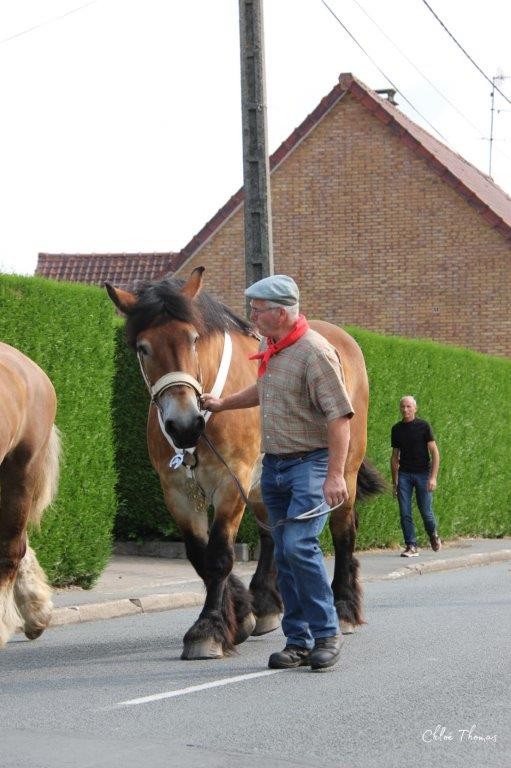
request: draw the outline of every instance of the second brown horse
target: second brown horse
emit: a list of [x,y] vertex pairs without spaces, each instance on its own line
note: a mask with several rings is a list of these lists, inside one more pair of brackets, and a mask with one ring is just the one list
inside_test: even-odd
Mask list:
[[27,535],[28,523],[38,524],[45,509],[55,497],[58,485],[60,441],[58,430],[54,423],[56,408],[56,395],[52,384],[44,372],[19,350],[0,342],[0,648],[6,643],[17,628],[21,626],[29,639],[36,639],[49,624],[52,612],[51,590],[35,553],[29,545]]

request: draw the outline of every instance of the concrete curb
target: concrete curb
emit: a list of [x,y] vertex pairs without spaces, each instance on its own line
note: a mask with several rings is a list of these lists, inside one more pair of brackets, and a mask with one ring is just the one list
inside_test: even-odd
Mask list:
[[204,602],[204,593],[175,593],[173,594],[157,594],[134,598],[128,598],[77,606],[58,608],[53,610],[50,626],[58,626],[126,616],[144,613],[155,612],[200,605]]
[[421,575],[425,573],[459,569],[484,565],[492,563],[503,562],[511,559],[511,549],[483,553],[478,553],[451,559],[437,560],[428,562],[416,563],[382,576],[368,578],[367,581],[384,580],[393,580],[413,575]]
[[[139,597],[119,599],[100,603],[86,604],[54,609],[50,626],[59,626],[146,613],[163,611],[186,607],[203,605],[204,593],[187,592],[185,593],[155,594]],[[487,553],[480,553],[454,558],[411,564],[388,574],[363,578],[362,581],[368,582],[397,579],[426,573],[474,567],[511,560],[511,548]]]
[[[132,556],[153,557],[184,560],[188,559],[184,542],[173,542],[149,541],[140,543],[132,542],[115,542],[113,549],[113,554],[124,556]],[[244,543],[234,543],[234,556],[236,562],[250,562],[250,550],[248,544]]]

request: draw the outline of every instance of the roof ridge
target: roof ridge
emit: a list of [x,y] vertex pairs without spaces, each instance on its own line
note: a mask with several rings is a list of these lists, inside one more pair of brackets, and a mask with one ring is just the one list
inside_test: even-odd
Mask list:
[[[374,101],[375,105],[385,111],[387,115],[423,147],[426,152],[430,152],[436,160],[450,173],[471,193],[496,216],[501,220],[511,236],[511,196],[504,190],[491,178],[446,143],[434,136],[404,113],[396,106],[370,89],[361,81],[351,74],[341,75],[339,79],[351,92],[357,99],[357,87],[365,94]],[[477,188],[477,180],[488,186],[490,192],[497,192],[496,198],[501,197],[506,200],[485,200],[485,191]],[[459,165],[477,178],[472,179],[468,177],[460,178],[464,174],[449,166],[451,160],[459,161]],[[500,209],[503,203],[509,203],[509,211],[495,210],[495,206]],[[432,144],[436,146],[440,156],[433,151]]]
[[[432,155],[431,165],[438,171],[444,170],[442,177],[459,191],[462,185],[467,191],[463,196],[471,203],[487,209],[487,222],[511,238],[511,197],[488,176],[454,150],[442,142],[412,120],[397,107],[371,89],[351,73],[341,73],[337,83],[331,90],[270,156],[270,172],[278,167],[340,99],[349,92],[378,116],[386,115],[388,124],[392,121],[404,131],[423,148],[421,155],[428,161],[427,154]],[[177,254],[174,263],[174,269],[178,269],[207,242],[212,235],[231,217],[243,202],[244,196],[242,186],[207,222]],[[490,187],[488,191],[477,189],[478,185],[474,179],[460,178],[460,170],[449,166],[449,159],[456,159],[461,168],[465,168]],[[496,192],[495,198],[502,197],[506,200],[484,200],[491,196],[491,192]],[[431,141],[436,144],[440,157],[432,150]],[[509,203],[509,211],[502,211],[503,203]],[[371,99],[372,109],[365,99]]]
[[[269,159],[270,172],[276,169],[281,163],[304,139],[317,124],[346,92],[338,82],[331,90],[307,116],[277,148],[272,154]],[[175,268],[179,269],[209,238],[218,227],[227,221],[244,201],[244,188],[242,185],[191,239],[177,255]]]

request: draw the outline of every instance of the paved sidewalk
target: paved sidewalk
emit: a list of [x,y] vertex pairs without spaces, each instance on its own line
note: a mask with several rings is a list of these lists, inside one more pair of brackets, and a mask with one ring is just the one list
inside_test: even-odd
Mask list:
[[[52,622],[53,626],[177,608],[202,604],[204,599],[203,585],[191,565],[186,560],[130,555],[114,555],[95,586],[90,590],[75,588],[55,590],[53,599],[55,607]],[[462,539],[445,544],[438,553],[423,548],[418,558],[401,558],[399,550],[374,550],[357,553],[361,566],[362,581],[391,580],[430,572],[477,566],[511,560],[511,538],[501,539]],[[234,570],[247,584],[257,565],[254,561],[236,563]],[[333,558],[326,558],[328,572],[333,573]]]

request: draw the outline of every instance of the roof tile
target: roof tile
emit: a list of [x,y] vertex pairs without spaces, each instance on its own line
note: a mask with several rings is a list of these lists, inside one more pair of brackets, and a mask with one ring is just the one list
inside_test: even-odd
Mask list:
[[119,287],[132,288],[137,281],[155,279],[166,273],[173,271],[173,260],[176,254],[170,252],[148,254],[135,253],[99,254],[60,254],[40,253],[35,274],[41,276],[68,282],[77,282],[101,285],[106,281],[114,283]]

